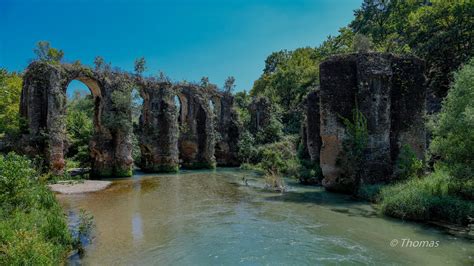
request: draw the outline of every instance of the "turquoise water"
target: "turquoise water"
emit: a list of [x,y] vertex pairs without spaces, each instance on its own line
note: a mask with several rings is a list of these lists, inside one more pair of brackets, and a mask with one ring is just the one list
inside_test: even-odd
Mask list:
[[[193,171],[172,175],[137,175],[132,178],[115,181],[111,187],[101,192],[73,195],[58,195],[60,201],[68,213],[73,214],[82,208],[94,214],[95,225],[92,243],[86,247],[85,254],[81,259],[71,260],[70,264],[101,265],[262,265],[347,265],[351,264],[392,265],[474,265],[474,242],[457,238],[430,227],[382,217],[367,203],[356,202],[347,196],[328,193],[317,187],[300,186],[295,182],[288,181],[289,191],[282,194],[263,191],[263,180],[251,172],[232,169],[220,169],[216,171]],[[401,246],[403,239],[414,241],[438,241],[438,248]],[[394,238],[399,242],[397,246],[391,248],[390,243]],[[242,181],[243,176],[250,180],[246,187]]]

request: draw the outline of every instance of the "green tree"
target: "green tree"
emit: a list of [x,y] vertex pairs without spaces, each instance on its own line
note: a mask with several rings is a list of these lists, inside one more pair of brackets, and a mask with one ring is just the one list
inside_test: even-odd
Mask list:
[[235,87],[235,78],[233,76],[229,76],[225,81],[224,86],[224,93],[228,94],[232,94],[233,91]]
[[360,176],[364,158],[364,153],[367,147],[368,141],[368,136],[367,119],[356,105],[352,112],[352,119],[341,117],[346,129],[345,136],[343,143],[343,152],[338,159],[337,163],[342,167],[347,183],[347,188],[356,190],[360,184],[361,176]]
[[369,38],[362,34],[358,34],[355,34],[352,45],[352,50],[355,52],[364,53],[369,52],[372,48],[372,42]]
[[41,61],[43,61],[58,64],[56,63],[60,63],[64,56],[64,52],[55,48],[51,47],[49,42],[45,41],[42,41],[38,42],[36,47],[33,52],[37,55],[37,59]]
[[134,69],[137,74],[140,75],[147,69],[146,65],[146,61],[144,57],[139,57],[141,58],[136,59],[134,65]]
[[248,110],[248,106],[250,105],[251,99],[250,95],[248,94],[246,90],[235,93],[234,98],[235,108],[237,112],[239,115],[240,120],[243,124],[245,128],[248,128],[250,121],[250,114]]
[[354,32],[363,34],[372,39],[376,50],[400,53],[413,53],[427,61],[429,86],[440,98],[445,96],[453,79],[452,74],[459,66],[474,55],[474,49],[472,44],[474,40],[474,2],[469,0],[429,0],[365,0],[360,9],[355,11],[355,19],[350,23],[350,27]]
[[20,74],[14,72],[9,74],[6,69],[0,69],[0,137],[6,134],[13,135],[19,133],[20,127],[20,123],[21,119],[19,113],[19,107],[20,99],[22,88],[22,78]]
[[429,70],[427,75],[430,85],[438,96],[443,97],[445,96],[453,80],[453,72],[459,68],[461,64],[466,63],[470,58],[474,56],[474,1],[466,0],[454,0],[450,1],[440,0],[432,0],[429,5],[425,5],[410,14],[409,19],[409,26],[406,30],[408,33],[408,43],[413,50],[415,54],[426,60]]
[[66,124],[69,146],[68,152],[66,156],[77,162],[82,166],[88,166],[89,160],[89,142],[93,134],[94,127],[93,123],[94,103],[92,95],[88,95],[84,96],[79,93],[81,92],[76,92],[71,100],[68,102],[67,107]]
[[298,132],[301,119],[298,108],[303,98],[311,88],[315,86],[318,82],[318,65],[319,59],[313,48],[301,48],[291,52],[285,51],[274,53],[267,58],[264,72],[260,78],[256,80],[250,94],[252,96],[264,96],[268,98],[275,104],[281,107],[282,111],[282,122],[286,125],[292,125],[284,129],[286,132],[293,133]]
[[94,60],[95,70],[97,71],[102,70],[105,65],[105,61],[103,57],[99,56],[96,56]]
[[472,59],[466,65],[455,74],[455,81],[443,103],[441,112],[431,120],[431,126],[433,135],[433,139],[430,148],[432,153],[440,157],[439,163],[447,168],[451,175],[457,178],[466,179],[470,179],[474,178],[474,59]]
[[238,156],[241,161],[245,163],[249,163],[254,162],[255,159],[257,155],[257,149],[255,145],[255,140],[251,133],[246,130],[242,133],[242,134],[238,143]]
[[209,78],[204,76],[204,77],[201,78],[200,82],[200,86],[206,88],[210,85]]

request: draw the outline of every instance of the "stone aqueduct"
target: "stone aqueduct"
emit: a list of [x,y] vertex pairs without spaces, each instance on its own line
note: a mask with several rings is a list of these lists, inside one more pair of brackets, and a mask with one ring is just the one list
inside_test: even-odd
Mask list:
[[[26,119],[29,131],[23,138],[26,153],[44,155],[53,171],[62,172],[65,166],[64,155],[67,145],[65,122],[66,89],[71,80],[79,80],[88,86],[95,100],[94,135],[90,143],[93,176],[129,176],[133,166],[131,136],[131,127],[122,121],[131,121],[131,102],[117,100],[116,94],[121,92],[130,93],[130,86],[138,87],[143,99],[143,104],[138,133],[142,161],[138,164],[144,172],[176,171],[180,165],[187,168],[211,168],[217,165],[239,166],[237,158],[238,142],[241,128],[231,95],[219,92],[214,85],[204,87],[185,83],[170,83],[117,71],[94,70],[75,64],[53,64],[34,62],[26,69],[20,107],[22,116]],[[354,109],[359,109],[367,119],[368,143],[362,162],[362,182],[369,183],[383,182],[393,177],[397,158],[403,146],[408,146],[422,159],[426,148],[426,135],[424,125],[426,90],[423,62],[415,57],[378,53],[340,55],[332,57],[320,64],[320,88],[308,94],[305,100],[305,121],[302,126],[302,143],[310,160],[320,165],[323,177],[322,184],[328,189],[336,191],[348,191],[357,186],[357,181],[347,174],[341,159],[344,155],[343,143],[347,136],[346,127],[342,118],[350,118]],[[257,97],[249,107],[251,118],[250,132],[255,133],[269,123],[270,101]],[[175,103],[176,96],[179,100],[180,111]]]
[[[131,87],[139,89],[143,102],[142,111],[137,131],[142,160],[138,164],[143,171],[154,172],[176,171],[180,165],[187,168],[213,168],[216,164],[228,166],[239,165],[236,157],[237,143],[241,127],[234,109],[232,96],[218,91],[213,84],[206,87],[185,83],[172,83],[151,78],[144,78],[119,71],[105,70],[95,70],[76,64],[53,64],[42,62],[32,62],[25,71],[20,107],[20,114],[25,118],[28,130],[23,139],[24,149],[28,154],[45,156],[51,170],[56,173],[63,173],[65,166],[64,156],[67,146],[65,115],[66,111],[66,89],[71,81],[78,80],[85,84],[90,90],[94,99],[94,133],[90,143],[91,175],[96,177],[119,176],[131,176],[133,166],[131,134],[131,123],[122,123],[131,120],[131,97],[119,98],[120,93],[131,93]],[[180,105],[174,102],[179,99]]]

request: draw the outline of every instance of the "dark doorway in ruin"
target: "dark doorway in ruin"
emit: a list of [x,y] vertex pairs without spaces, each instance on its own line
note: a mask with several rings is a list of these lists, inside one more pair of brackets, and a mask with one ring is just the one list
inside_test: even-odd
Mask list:
[[207,147],[206,148],[207,142],[207,137],[206,130],[207,118],[206,113],[202,106],[199,106],[198,109],[196,116],[196,131],[197,135],[198,151],[198,160],[202,162],[204,158],[202,158],[203,152],[201,151],[205,151]]

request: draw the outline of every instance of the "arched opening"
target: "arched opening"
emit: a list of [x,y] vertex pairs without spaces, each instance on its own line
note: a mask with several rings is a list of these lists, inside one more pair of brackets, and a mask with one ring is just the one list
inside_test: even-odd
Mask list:
[[211,100],[209,100],[209,103],[208,101],[210,109],[212,112],[213,113],[215,114],[216,110],[215,109],[214,102]]
[[98,107],[100,99],[97,95],[99,91],[92,87],[94,82],[87,82],[87,86],[83,81],[76,79],[70,82],[66,88],[65,122],[66,134],[64,157],[66,164],[66,170],[70,170],[76,168],[87,168],[91,166],[91,160],[89,143],[96,130],[98,130]]
[[177,113],[178,121],[178,125],[181,124],[182,107],[181,101],[179,97],[176,95],[175,94],[174,98],[173,98]]
[[142,114],[143,104],[144,100],[140,92],[140,88],[136,87],[132,89],[131,96],[132,103],[131,107],[132,117],[132,123],[133,127],[131,139],[132,139],[132,156],[135,166],[141,163],[142,151],[140,147],[139,135],[140,127],[140,121],[143,119]]

